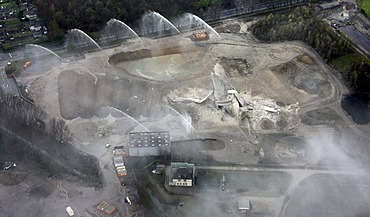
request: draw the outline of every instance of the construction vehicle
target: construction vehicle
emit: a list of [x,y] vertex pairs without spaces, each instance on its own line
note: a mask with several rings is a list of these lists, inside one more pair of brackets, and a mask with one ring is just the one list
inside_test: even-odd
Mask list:
[[117,176],[119,177],[126,176],[127,175],[127,171],[125,166],[120,166],[116,168]]
[[9,161],[7,161],[2,164],[1,162],[0,164],[4,165],[3,166],[3,168],[1,169],[7,170],[11,170],[15,168],[16,168],[17,164],[16,166],[16,163]]
[[69,216],[74,216],[74,212],[72,208],[69,206],[67,207],[66,208],[66,212],[67,212]]
[[122,156],[114,156],[113,159],[113,164],[115,168],[122,166],[125,166],[124,161]]
[[31,67],[32,62],[31,61],[27,61],[24,65],[24,69],[27,69],[30,65]]
[[116,156],[121,156],[119,155],[123,156],[127,156],[127,154],[125,150],[124,151],[124,146],[122,145],[118,145],[120,146],[115,146],[113,149],[113,154]]
[[114,156],[113,159],[113,164],[116,170],[118,178],[119,177],[125,176],[127,175],[127,171],[124,163],[123,156]]
[[203,30],[199,30],[195,32],[193,32],[191,40],[192,39],[194,41],[199,41],[208,40],[209,38],[209,36],[207,32]]

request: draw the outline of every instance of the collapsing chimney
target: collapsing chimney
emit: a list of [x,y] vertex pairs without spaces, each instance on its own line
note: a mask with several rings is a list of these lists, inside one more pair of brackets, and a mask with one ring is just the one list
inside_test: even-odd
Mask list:
[[214,67],[214,71],[211,75],[213,84],[214,92],[215,103],[218,108],[220,108],[224,109],[232,116],[236,118],[239,118],[239,108],[243,106],[245,102],[244,101],[240,96],[236,90],[232,87],[230,82],[226,75],[225,71],[223,67],[217,63],[216,63]]

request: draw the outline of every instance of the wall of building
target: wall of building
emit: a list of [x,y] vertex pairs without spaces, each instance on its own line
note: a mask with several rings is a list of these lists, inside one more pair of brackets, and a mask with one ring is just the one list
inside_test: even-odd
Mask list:
[[129,150],[129,156],[159,156],[159,147],[130,147]]

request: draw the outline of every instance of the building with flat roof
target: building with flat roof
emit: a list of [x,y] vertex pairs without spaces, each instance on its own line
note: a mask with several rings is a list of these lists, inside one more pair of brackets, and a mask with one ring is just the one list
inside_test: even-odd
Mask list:
[[129,133],[129,142],[128,146],[129,152],[129,156],[159,156],[163,150],[168,150],[171,144],[169,131],[165,131],[161,132],[135,132]]
[[238,212],[241,213],[246,213],[250,212],[250,211],[252,208],[252,203],[249,199],[245,198],[240,198],[237,203],[238,208]]
[[195,169],[195,165],[190,163],[182,162],[172,162],[171,164],[169,178],[169,186],[171,186],[192,187],[194,185]]

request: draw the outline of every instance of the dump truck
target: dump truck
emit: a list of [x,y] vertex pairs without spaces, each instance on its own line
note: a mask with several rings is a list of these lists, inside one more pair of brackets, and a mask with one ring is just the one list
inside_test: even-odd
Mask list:
[[124,163],[123,157],[121,156],[114,156],[113,159],[113,164],[115,168],[122,166],[125,166]]
[[125,150],[123,145],[117,145],[119,146],[115,146],[113,149],[113,154],[116,156],[121,156],[119,155],[123,156],[127,156],[127,154]]
[[127,175],[127,171],[125,166],[120,166],[116,168],[117,176],[119,177],[126,176]]
[[127,175],[127,171],[124,163],[123,156],[114,156],[113,159],[113,164],[116,170],[118,178],[119,177],[125,176]]
[[203,30],[198,30],[200,31],[193,32],[192,36],[192,40],[195,41],[199,41],[208,40],[209,38],[209,36],[207,32]]

